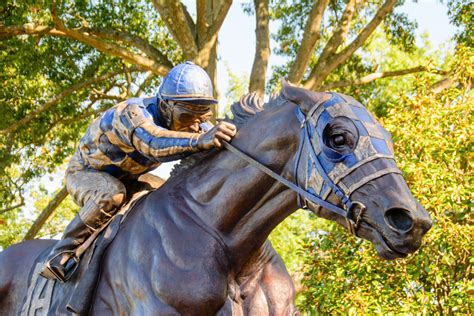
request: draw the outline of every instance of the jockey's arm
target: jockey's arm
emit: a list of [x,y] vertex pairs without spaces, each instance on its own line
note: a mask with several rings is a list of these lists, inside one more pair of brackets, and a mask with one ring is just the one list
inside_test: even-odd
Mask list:
[[121,121],[131,130],[127,132],[134,147],[139,152],[144,156],[153,161],[160,162],[165,162],[180,159],[188,155],[198,151],[198,139],[200,134],[196,133],[172,131],[159,126],[155,124],[151,115],[145,108],[139,105],[129,104],[120,114]]

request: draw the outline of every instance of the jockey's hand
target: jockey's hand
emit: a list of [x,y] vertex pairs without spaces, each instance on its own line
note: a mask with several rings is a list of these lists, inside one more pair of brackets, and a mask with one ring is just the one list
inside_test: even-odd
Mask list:
[[219,121],[212,129],[201,135],[198,140],[198,148],[204,150],[210,149],[215,147],[220,149],[222,146],[221,140],[229,142],[232,138],[232,137],[236,135],[237,129],[235,125],[231,123],[223,121]]

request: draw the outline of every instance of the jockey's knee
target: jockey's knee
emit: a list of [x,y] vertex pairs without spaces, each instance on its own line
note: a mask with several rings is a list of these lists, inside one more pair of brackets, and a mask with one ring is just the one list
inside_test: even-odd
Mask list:
[[97,202],[102,209],[106,212],[110,212],[118,209],[125,201],[126,194],[126,190],[125,186],[118,180],[112,185],[109,184],[107,192],[104,192],[97,197]]
[[82,207],[84,205],[90,200],[94,201],[104,212],[111,212],[115,209],[117,209],[125,202],[127,191],[125,185],[118,179],[104,172],[86,169],[78,171],[66,173],[66,184],[68,191],[71,195],[76,203]]
[[111,193],[104,193],[97,197],[96,203],[100,206],[100,207],[103,211],[108,212],[108,213],[117,209],[122,205],[125,199],[125,193],[109,194]]

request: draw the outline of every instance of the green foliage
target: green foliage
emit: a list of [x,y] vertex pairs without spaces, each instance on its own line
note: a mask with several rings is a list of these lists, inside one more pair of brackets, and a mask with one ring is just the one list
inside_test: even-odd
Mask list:
[[459,30],[455,36],[458,43],[463,44],[468,47],[473,47],[474,29],[474,2],[467,0],[451,0],[447,2],[448,8],[448,14],[450,17],[451,23],[459,28]]
[[[61,170],[52,174],[47,177],[43,177],[41,183],[30,184],[28,187],[29,195],[24,198],[33,201],[32,205],[20,212],[7,212],[0,217],[0,251],[13,244],[22,241],[22,240],[35,219],[59,191],[58,186],[62,186],[62,181],[64,170]],[[58,238],[66,226],[72,219],[79,209],[69,195],[60,205],[35,237],[40,238]]]
[[27,227],[29,227],[30,222],[23,216],[18,216],[17,213],[7,212],[0,217],[0,251],[15,243],[19,242],[22,238],[26,232]]
[[[472,224],[473,176],[472,170],[473,156],[472,140],[474,95],[470,89],[473,72],[472,65],[473,55],[469,49],[458,49],[458,53],[448,66],[452,73],[458,73],[459,84],[439,94],[430,93],[432,82],[427,76],[418,76],[413,85],[411,94],[401,91],[392,91],[396,95],[395,104],[389,105],[387,116],[383,118],[383,125],[393,134],[398,163],[413,193],[432,216],[434,225],[425,238],[423,246],[417,253],[404,260],[384,261],[378,258],[371,244],[354,238],[334,224],[326,224],[325,233],[309,233],[303,230],[296,238],[304,238],[304,244],[298,254],[304,256],[296,259],[305,261],[300,269],[304,274],[299,307],[305,312],[319,314],[374,314],[472,314],[474,306],[470,297],[474,290],[472,264],[474,260],[472,238],[474,232]],[[284,257],[291,257],[290,262],[295,260],[294,251],[284,250]],[[288,227],[293,227],[299,223],[292,222]]]
[[225,94],[227,101],[226,107],[222,109],[221,117],[228,115],[233,115],[230,111],[230,106],[234,103],[240,100],[240,98],[248,92],[249,80],[249,76],[246,72],[240,75],[233,73],[228,65],[226,63],[226,68],[229,78],[227,90]]
[[338,68],[331,74],[327,77],[329,82],[336,82],[342,80],[354,80],[358,78],[363,74],[385,71],[392,69],[409,69],[415,67],[422,66],[426,67],[430,72],[418,73],[397,77],[382,78],[363,85],[354,85],[336,89],[333,90],[339,92],[352,96],[368,107],[372,112],[378,116],[386,116],[389,109],[393,107],[398,108],[399,94],[393,91],[403,92],[410,94],[416,81],[422,76],[433,83],[441,79],[439,75],[431,72],[435,70],[444,71],[448,70],[444,64],[452,49],[443,45],[437,49],[433,50],[428,40],[428,34],[422,34],[422,43],[408,52],[404,49],[399,47],[392,47],[389,51],[385,48],[391,45],[389,37],[383,30],[377,30],[371,37],[364,49],[365,54],[354,54],[348,62]]
[[391,13],[384,21],[384,29],[389,39],[391,44],[400,49],[410,52],[414,50],[415,46],[415,41],[414,32],[417,27],[417,23],[409,20],[406,14],[398,13]]

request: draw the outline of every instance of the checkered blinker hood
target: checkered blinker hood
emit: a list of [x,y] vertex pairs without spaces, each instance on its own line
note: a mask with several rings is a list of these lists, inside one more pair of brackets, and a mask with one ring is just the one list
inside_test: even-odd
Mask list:
[[[315,105],[305,117],[309,142],[306,151],[310,150],[315,154],[307,155],[306,166],[301,165],[300,170],[306,167],[304,188],[326,200],[331,191],[335,192],[347,206],[350,195],[360,187],[369,181],[390,173],[401,173],[397,167],[395,161],[391,136],[361,104],[351,97],[335,93],[328,93],[324,99],[319,105]],[[324,129],[337,117],[344,117],[350,119],[345,121],[349,124],[354,124],[358,134],[357,142],[351,152],[339,153],[326,145],[323,139]],[[361,172],[358,168],[366,170]],[[304,162],[300,160],[299,165]]]

